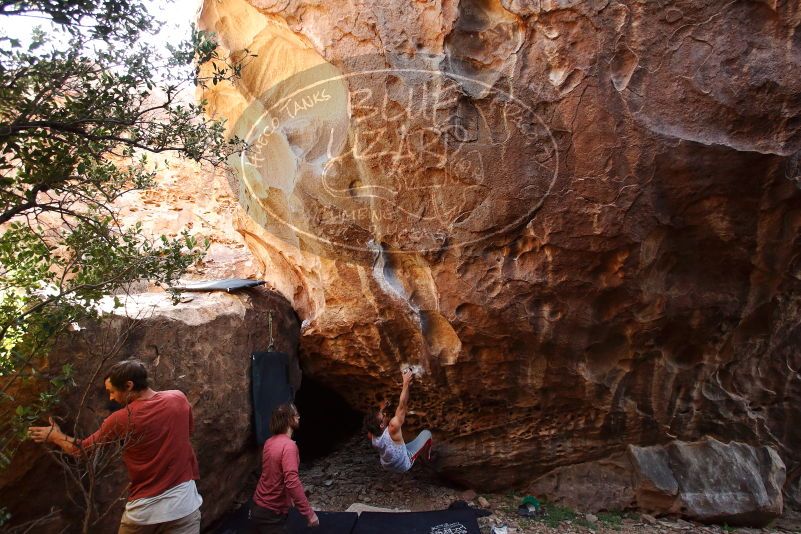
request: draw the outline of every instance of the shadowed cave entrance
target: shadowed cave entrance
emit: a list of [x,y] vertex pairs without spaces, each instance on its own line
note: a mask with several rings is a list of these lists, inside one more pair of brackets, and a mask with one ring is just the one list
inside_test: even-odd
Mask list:
[[326,456],[361,431],[363,414],[355,410],[336,392],[304,372],[300,388],[295,396],[295,403],[301,415],[301,426],[294,436],[298,445],[301,461],[305,463],[312,462]]
[[[355,503],[368,504],[372,506],[418,510],[431,510],[445,508],[464,488],[441,478],[429,462],[421,461],[410,472],[402,474],[388,473],[380,468],[378,455],[362,430],[363,413],[355,410],[332,388],[304,372],[300,387],[295,394],[295,403],[301,415],[301,426],[293,436],[299,448],[301,463],[299,471],[301,481],[312,505],[322,512],[342,512]],[[244,534],[250,532],[248,514],[259,474],[256,468],[245,483],[232,508],[207,530],[214,534]]]

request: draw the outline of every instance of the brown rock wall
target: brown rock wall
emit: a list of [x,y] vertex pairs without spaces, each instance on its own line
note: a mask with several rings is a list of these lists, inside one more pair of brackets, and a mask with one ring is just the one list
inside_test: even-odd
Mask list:
[[[801,338],[801,191],[796,187],[801,136],[801,80],[795,74],[801,58],[801,10],[792,2],[696,2],[471,0],[401,4],[377,0],[368,6],[343,3],[224,1],[206,2],[200,24],[219,33],[223,47],[259,53],[236,88],[223,84],[205,95],[234,132],[262,145],[252,158],[233,163],[240,173],[239,199],[248,214],[237,223],[266,269],[303,318],[301,354],[308,371],[363,409],[384,396],[395,396],[397,370],[405,363],[421,364],[426,374],[413,386],[411,427],[430,426],[441,448],[440,472],[480,488],[521,485],[555,468],[597,460],[624,451],[627,444],[651,445],[677,439],[692,441],[704,435],[776,447],[788,467],[788,488],[797,488],[799,435],[791,422],[799,417],[801,354],[793,349]],[[324,106],[308,105],[293,115],[285,109],[290,88],[303,94],[312,79],[331,90]],[[275,129],[255,128],[266,117],[279,119]]]

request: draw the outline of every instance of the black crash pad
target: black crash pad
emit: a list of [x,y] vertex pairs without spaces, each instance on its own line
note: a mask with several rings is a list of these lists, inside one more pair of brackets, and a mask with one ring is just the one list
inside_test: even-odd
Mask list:
[[[288,529],[291,534],[446,534],[480,534],[475,511],[466,509],[400,513],[362,512],[360,516],[354,512],[317,512],[321,525],[316,528],[306,527],[306,519],[293,507],[289,512]],[[216,534],[251,534],[248,516],[249,505],[245,505],[238,510],[229,514],[212,531]]]
[[235,510],[230,511],[217,522],[209,531],[213,534],[250,534],[249,514],[250,504],[246,503]]
[[362,512],[351,534],[481,534],[475,513],[470,510],[438,510],[434,511],[399,513],[383,512]]
[[183,291],[208,292],[211,291],[224,291],[231,292],[238,289],[254,287],[265,284],[265,280],[255,280],[235,278],[227,279],[207,281],[187,282],[180,285],[173,286],[172,289]]
[[[316,528],[309,528],[305,519],[296,508],[291,508],[287,525],[290,534],[350,534],[358,518],[358,514],[354,512],[326,512],[318,511],[317,514],[320,521],[320,526]],[[238,509],[227,514],[211,531],[215,534],[252,534],[249,518],[249,509],[253,504],[247,503]]]
[[311,528],[307,526],[306,518],[302,516],[296,508],[291,508],[289,514],[288,529],[291,534],[351,534],[354,526],[357,522],[359,515],[354,512],[326,512],[320,511],[316,512],[320,523],[319,527]]
[[294,400],[294,392],[289,379],[289,354],[278,352],[253,352],[251,356],[251,382],[255,431],[258,444],[262,445],[271,435],[269,428],[269,422],[273,411],[280,405]]

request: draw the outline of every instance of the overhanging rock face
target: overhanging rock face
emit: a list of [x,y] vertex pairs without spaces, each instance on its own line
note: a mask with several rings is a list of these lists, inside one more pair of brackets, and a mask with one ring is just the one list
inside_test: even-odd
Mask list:
[[801,445],[801,351],[801,191],[797,188],[801,145],[800,8],[795,3],[653,2],[474,1],[414,3],[403,8],[396,2],[207,1],[200,25],[217,33],[222,47],[236,54],[253,53],[236,85],[220,83],[205,94],[216,116],[227,119],[229,132],[253,142],[253,151],[233,163],[239,172],[240,230],[278,289],[291,301],[303,320],[301,351],[307,370],[362,409],[397,391],[398,369],[405,363],[420,364],[426,374],[413,386],[411,427],[430,426],[441,448],[439,469],[450,477],[487,489],[526,483],[555,468],[603,459],[637,445],[696,440],[705,435],[775,448],[787,466],[789,494],[797,494]]

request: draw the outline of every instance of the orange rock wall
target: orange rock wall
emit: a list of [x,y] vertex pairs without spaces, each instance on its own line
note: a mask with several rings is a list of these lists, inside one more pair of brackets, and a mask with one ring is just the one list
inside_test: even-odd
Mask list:
[[[217,33],[224,51],[253,54],[236,85],[221,83],[205,93],[214,115],[228,120],[228,132],[254,143],[253,153],[234,161],[243,213],[236,223],[270,282],[290,300],[302,319],[301,355],[305,369],[362,409],[397,391],[398,368],[407,363],[422,365],[423,377],[413,385],[411,427],[429,426],[440,445],[439,470],[452,477],[488,489],[524,484],[553,468],[601,459],[624,450],[627,444],[648,445],[709,436],[775,446],[788,467],[787,494],[798,497],[801,388],[801,237],[801,118],[801,8],[793,2],[499,0],[346,2],[210,0],[204,4],[200,25]],[[294,96],[312,98],[298,108],[286,107]]]

